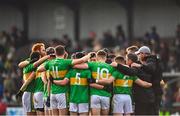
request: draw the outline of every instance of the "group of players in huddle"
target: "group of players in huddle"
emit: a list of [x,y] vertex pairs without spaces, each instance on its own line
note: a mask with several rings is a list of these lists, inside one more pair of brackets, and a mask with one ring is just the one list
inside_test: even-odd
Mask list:
[[131,47],[126,50],[127,53],[125,57],[121,56],[117,56],[112,59],[112,63],[107,63],[107,58],[108,54],[105,48],[96,52],[85,53],[83,52],[77,52],[72,55],[70,60],[67,58],[68,54],[64,46],[60,45],[53,47],[49,47],[45,50],[45,45],[42,43],[37,43],[33,45],[31,53],[29,58],[19,63],[18,66],[23,69],[23,75],[24,83],[18,93],[17,92],[17,97],[22,96],[22,102],[24,110],[28,115],[69,115],[108,115],[111,111],[111,114],[116,115],[131,115],[133,112],[131,95],[133,82],[145,88],[148,88],[152,86],[152,84],[148,82],[144,81],[140,79],[136,76],[129,76],[122,73],[115,68],[118,63],[127,67],[138,60],[138,56],[134,54],[134,47]]

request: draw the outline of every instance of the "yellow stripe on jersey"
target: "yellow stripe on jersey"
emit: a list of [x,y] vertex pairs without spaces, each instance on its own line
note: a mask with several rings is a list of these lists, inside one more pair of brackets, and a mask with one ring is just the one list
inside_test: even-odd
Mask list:
[[31,72],[24,74],[23,75],[23,79],[24,81],[28,80],[29,75],[30,77]]
[[64,78],[67,73],[68,70],[64,70],[60,71],[49,71],[50,75],[51,74],[53,78]]
[[134,80],[128,80],[119,79],[115,80],[114,86],[128,87],[132,87],[133,81]]
[[48,69],[46,72],[46,78],[49,78],[50,77],[49,73],[50,73]]
[[36,72],[36,77],[34,78],[38,78],[43,76],[41,74],[44,72]]
[[[92,77],[95,79],[97,79],[98,75],[97,77],[97,72],[92,72]],[[101,78],[99,74],[99,78],[101,79],[102,78],[106,78],[107,77],[107,73],[103,73],[102,77]],[[111,74],[108,74],[108,78],[110,78]]]
[[70,78],[70,85],[88,85],[88,83],[87,78]]

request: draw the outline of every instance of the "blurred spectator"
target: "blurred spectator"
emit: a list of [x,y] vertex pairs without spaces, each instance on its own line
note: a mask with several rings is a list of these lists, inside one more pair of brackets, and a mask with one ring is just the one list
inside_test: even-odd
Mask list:
[[23,77],[22,73],[20,69],[15,68],[13,71],[12,75],[11,73],[11,77],[12,77],[15,84],[15,91],[12,93],[16,94],[22,85],[22,81]]
[[161,42],[160,45],[160,49],[159,54],[161,59],[162,65],[163,70],[166,71],[167,71],[167,63],[169,60],[169,47],[167,43],[165,42]]
[[5,115],[6,114],[6,110],[7,106],[6,104],[0,101],[0,115]]
[[89,32],[88,37],[86,41],[86,43],[87,47],[92,48],[93,48],[94,44],[96,40],[96,33],[94,32]]
[[63,35],[62,41],[66,47],[67,48],[71,48],[72,47],[72,43],[71,40],[67,34]]
[[152,26],[151,28],[151,32],[149,33],[149,37],[152,44],[154,44],[153,48],[154,46],[153,50],[154,49],[156,53],[159,52],[160,38],[158,32],[157,34],[157,30],[156,26]]
[[[13,80],[10,76],[9,74],[5,79],[4,82],[4,89],[6,93],[5,94],[7,97],[12,96],[12,95],[15,91],[15,84]],[[10,99],[10,98],[9,97],[9,99]]]
[[3,83],[4,79],[2,75],[2,72],[0,70],[0,98],[1,100],[3,96],[3,92],[4,88]]
[[168,64],[167,62],[168,71],[173,72],[175,72],[177,69],[177,60],[175,56],[176,55],[170,54]]
[[119,46],[119,45],[122,46],[125,44],[126,40],[124,31],[122,27],[122,25],[118,25],[116,29],[116,45]]
[[10,39],[9,35],[4,31],[3,30],[0,34],[0,38],[1,42],[0,40],[0,46],[1,44],[4,48],[6,46]]
[[110,48],[112,48],[115,44],[115,40],[111,32],[112,31],[106,31],[108,32],[104,32],[102,41],[103,45],[103,47]]
[[162,103],[162,107],[164,108],[168,108],[167,109],[172,107],[173,97],[172,99],[173,94],[173,90],[172,89],[169,85],[164,88],[163,89]]

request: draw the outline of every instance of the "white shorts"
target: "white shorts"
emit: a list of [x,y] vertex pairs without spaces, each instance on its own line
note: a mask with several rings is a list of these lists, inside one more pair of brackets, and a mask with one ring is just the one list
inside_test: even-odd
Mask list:
[[33,105],[32,93],[30,92],[24,92],[22,98],[22,103],[24,111],[25,112],[32,112],[34,108]]
[[89,104],[87,103],[78,103],[80,104],[74,103],[70,103],[69,111],[71,112],[84,113],[89,112]]
[[43,92],[38,92],[34,93],[34,107],[35,109],[40,108],[44,108],[43,96]]
[[110,105],[110,97],[106,97],[97,95],[92,95],[91,98],[91,108],[96,108],[105,109],[109,109]]
[[125,113],[123,114],[133,113],[132,106],[132,101],[130,95],[122,94],[115,94],[113,97],[112,103],[113,109],[113,113]]
[[62,109],[67,108],[67,104],[66,95],[65,93],[60,93],[62,94],[51,94],[50,97],[50,105],[51,109]]

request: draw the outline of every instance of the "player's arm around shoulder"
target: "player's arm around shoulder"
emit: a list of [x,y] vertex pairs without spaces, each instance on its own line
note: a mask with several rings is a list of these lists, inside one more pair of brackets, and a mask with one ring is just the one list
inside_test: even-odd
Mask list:
[[25,60],[26,61],[21,61],[18,65],[19,68],[23,68],[27,66],[29,63],[29,61]]
[[86,63],[80,63],[82,64],[77,64],[72,67],[75,69],[88,69],[88,64]]
[[103,89],[104,87],[105,86],[95,83],[90,83],[90,87],[92,87],[98,89]]
[[111,77],[107,79],[105,78],[103,78],[99,80],[97,80],[97,83],[102,84],[109,84],[113,83],[113,82],[115,79],[115,77],[111,76]]
[[68,84],[69,83],[69,79],[67,78],[62,79],[64,80],[54,80],[53,82],[54,84],[64,86]]
[[135,80],[135,83],[141,86],[146,88],[150,88],[152,85],[153,84],[142,80],[138,78]]
[[37,67],[47,60],[47,59],[51,56],[47,55],[41,58],[37,61],[33,63],[34,67]]
[[42,65],[38,67],[37,70],[38,72],[42,72],[46,71],[45,67],[46,66]]
[[41,78],[44,84],[47,84],[48,82],[46,72],[47,71],[43,71],[41,74]]
[[73,59],[72,61],[72,65],[74,65],[84,63],[88,61],[93,55],[91,52],[89,54],[79,59]]

